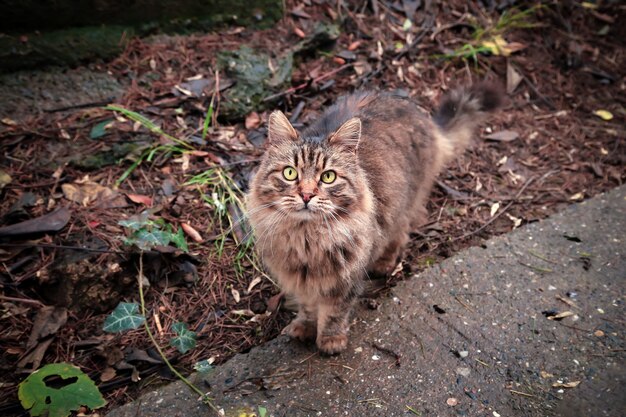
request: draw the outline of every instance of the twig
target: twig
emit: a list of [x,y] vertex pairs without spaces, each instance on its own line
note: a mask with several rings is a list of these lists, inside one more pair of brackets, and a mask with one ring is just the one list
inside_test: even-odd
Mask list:
[[48,109],[43,109],[44,112],[49,113],[59,112],[69,110],[97,107],[105,106],[109,104],[115,100],[115,97],[109,97],[104,100],[85,103],[72,105]]
[[24,244],[4,243],[0,243],[0,246],[5,247],[13,247],[32,248],[30,247],[39,248],[64,249],[69,250],[78,250],[99,253],[109,253],[120,254],[122,255],[127,253],[125,252],[113,250],[101,249],[90,248],[77,246],[71,246],[48,244]]
[[2,300],[21,303],[28,304],[36,305],[41,307],[45,307],[45,304],[37,300],[12,297],[1,295],[0,296],[0,300]]
[[533,181],[535,177],[531,177],[522,187],[515,196],[514,199],[505,206],[503,210],[500,211],[495,215],[488,221],[476,230],[469,232],[463,235],[452,240],[453,241],[461,240],[471,236],[480,232],[492,223],[503,214],[517,201],[520,196]]
[[[219,411],[213,404],[211,399],[191,382],[176,370],[167,358],[161,347],[157,342],[149,327],[148,320],[144,320],[144,325],[146,332],[152,343],[165,363],[168,367],[170,371],[182,381],[191,389],[198,394],[209,407],[219,415]],[[141,253],[139,260],[140,267],[138,281],[140,300],[142,315],[147,318],[143,288],[143,253]]]
[[538,272],[550,273],[554,271],[553,270],[549,268],[544,268],[531,265],[518,260],[518,263],[526,267],[534,270]]
[[457,296],[454,296],[455,300],[458,302],[464,307],[471,312],[476,312],[471,308],[465,303]]
[[521,396],[530,397],[534,398],[535,396],[524,392],[518,391],[511,389],[509,391],[514,394],[521,395]]
[[312,80],[290,88],[282,92],[271,95],[263,99],[264,102],[273,100],[280,97],[293,93],[306,87],[313,83],[316,83],[330,77],[335,74],[354,65],[351,63],[347,63],[327,73],[321,75],[317,77]]

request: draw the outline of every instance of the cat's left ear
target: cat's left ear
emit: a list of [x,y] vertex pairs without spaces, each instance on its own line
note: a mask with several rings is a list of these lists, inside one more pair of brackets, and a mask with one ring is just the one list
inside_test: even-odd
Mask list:
[[271,144],[276,144],[287,141],[296,141],[298,137],[297,133],[285,115],[281,111],[277,110],[270,114],[268,122],[268,137]]
[[361,123],[360,119],[355,117],[350,119],[343,124],[337,131],[332,134],[328,140],[329,144],[333,146],[339,146],[356,154],[361,135]]

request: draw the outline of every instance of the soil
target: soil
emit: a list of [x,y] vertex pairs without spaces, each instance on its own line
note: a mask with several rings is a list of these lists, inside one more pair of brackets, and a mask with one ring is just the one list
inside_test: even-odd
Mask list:
[[[123,243],[129,232],[117,222],[149,209],[152,220],[162,219],[176,229],[185,223],[201,235],[197,243],[187,227],[188,254],[173,248],[157,248],[145,255],[145,273],[150,285],[146,295],[151,327],[162,345],[167,345],[174,322],[183,321],[198,334],[198,347],[183,356],[170,347],[165,352],[178,368],[188,373],[196,361],[209,358],[218,363],[275,337],[291,315],[275,310],[278,290],[260,268],[253,255],[238,243],[247,232],[234,201],[220,205],[215,187],[186,184],[194,176],[207,171],[225,173],[233,186],[245,191],[248,177],[262,153],[267,109],[282,108],[298,128],[307,124],[339,95],[357,88],[395,89],[419,100],[424,108],[432,111],[443,91],[484,78],[510,84],[506,105],[478,132],[475,146],[459,158],[442,175],[429,203],[430,221],[415,234],[395,275],[377,287],[379,292],[466,247],[479,245],[487,238],[542,219],[567,205],[621,185],[626,177],[625,89],[626,77],[624,7],[611,4],[596,8],[550,3],[529,15],[533,28],[508,26],[500,33],[514,51],[508,56],[480,53],[475,60],[445,56],[471,42],[478,46],[472,27],[493,28],[504,13],[514,13],[510,1],[500,10],[497,2],[424,2],[415,10],[404,10],[411,2],[288,2],[284,19],[271,30],[259,31],[237,28],[216,33],[132,40],[124,53],[113,61],[61,74],[92,73],[112,89],[98,93],[63,83],[69,100],[52,107],[13,99],[20,76],[34,91],[55,90],[42,75],[9,74],[1,86],[0,170],[12,178],[0,191],[0,227],[38,218],[62,206],[72,212],[68,223],[58,231],[0,238],[2,322],[0,326],[1,370],[0,415],[20,414],[16,384],[42,364],[66,361],[79,366],[95,380],[112,408],[171,378],[141,329],[113,335],[102,332],[102,322],[119,301],[137,301],[138,250]],[[311,34],[319,21],[340,23],[341,33],[333,49],[299,55],[294,62],[290,88],[276,95],[244,120],[225,120],[218,110],[228,99],[228,89],[220,89],[220,75],[215,71],[218,52],[246,45],[278,55]],[[167,139],[101,106],[111,96],[117,104],[147,116],[170,135],[187,140],[193,152],[158,152],[135,168],[123,182],[119,179],[150,145],[172,146]],[[34,336],[35,344],[27,343],[44,304],[67,310],[67,317],[52,334]],[[211,102],[215,105],[211,125],[203,141],[204,121]],[[208,82],[198,91],[191,91],[190,83],[200,78]],[[71,198],[67,185],[82,189],[82,198]],[[613,118],[606,121],[594,112],[607,110]],[[497,134],[503,131],[515,132],[507,137]]]

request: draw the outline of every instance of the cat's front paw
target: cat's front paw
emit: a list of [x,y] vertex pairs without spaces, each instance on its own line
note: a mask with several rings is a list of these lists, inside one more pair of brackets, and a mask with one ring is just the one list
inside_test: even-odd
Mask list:
[[316,343],[320,351],[325,354],[329,355],[333,355],[339,353],[347,349],[348,338],[346,334],[335,334],[337,335],[319,336],[317,339]]
[[316,329],[315,325],[311,322],[306,322],[296,319],[288,325],[283,329],[282,334],[286,334],[292,338],[302,341],[310,340],[315,339],[316,333]]

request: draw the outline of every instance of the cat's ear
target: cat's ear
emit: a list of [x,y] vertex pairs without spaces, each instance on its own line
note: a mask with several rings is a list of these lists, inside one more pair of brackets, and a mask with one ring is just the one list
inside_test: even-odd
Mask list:
[[296,141],[298,137],[297,133],[287,118],[282,112],[277,110],[270,114],[268,122],[268,137],[271,144],[276,144],[287,141]]
[[333,146],[338,146],[356,154],[361,135],[361,123],[360,119],[355,117],[350,119],[343,124],[337,131],[332,134],[328,140],[329,144]]

